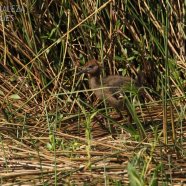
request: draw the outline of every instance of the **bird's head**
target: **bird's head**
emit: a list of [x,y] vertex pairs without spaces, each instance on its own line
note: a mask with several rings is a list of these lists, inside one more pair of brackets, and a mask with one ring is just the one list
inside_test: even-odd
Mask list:
[[98,60],[97,62],[94,58],[93,60],[91,60],[84,65],[82,69],[78,74],[82,74],[83,73],[88,74],[94,76],[95,75],[99,75],[100,74],[100,70],[101,68],[98,62]]

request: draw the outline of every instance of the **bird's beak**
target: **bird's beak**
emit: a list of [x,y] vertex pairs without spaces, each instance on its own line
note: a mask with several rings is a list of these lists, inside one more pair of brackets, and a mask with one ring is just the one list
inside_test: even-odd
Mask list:
[[88,70],[89,69],[85,68],[83,69],[76,74],[79,75],[80,75],[87,72]]

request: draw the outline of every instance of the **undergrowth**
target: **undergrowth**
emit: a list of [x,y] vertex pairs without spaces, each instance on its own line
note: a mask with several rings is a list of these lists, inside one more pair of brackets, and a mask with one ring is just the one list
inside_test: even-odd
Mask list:
[[[186,66],[185,59],[186,55],[185,46],[185,14],[186,4],[182,1],[141,1],[113,0],[101,1],[97,0],[77,1],[67,0],[37,1],[0,1],[0,16],[1,20],[0,31],[0,79],[0,102],[1,106],[0,121],[0,145],[0,166],[1,184],[9,185],[13,184],[72,185],[122,185],[128,183],[132,185],[173,185],[184,184],[186,171],[185,166],[185,118]],[[118,121],[114,119],[115,111],[96,99],[88,87],[87,78],[76,74],[79,68],[91,59],[97,59],[103,67],[103,75],[118,74],[135,78],[141,78],[145,92],[145,99],[132,95],[126,98],[128,107],[133,117],[133,124],[127,123],[127,113],[123,111],[124,119]]]

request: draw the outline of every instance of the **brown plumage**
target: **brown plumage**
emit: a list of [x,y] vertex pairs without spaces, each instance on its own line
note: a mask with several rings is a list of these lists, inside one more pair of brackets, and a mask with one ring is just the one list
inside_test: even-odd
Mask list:
[[[92,89],[98,99],[99,98],[100,100],[104,100],[109,103],[109,105],[116,109],[116,110],[119,114],[121,118],[122,117],[121,110],[124,110],[125,108],[124,100],[122,96],[121,98],[121,93],[125,92],[125,90],[130,88],[132,84],[136,84],[136,83],[133,79],[129,77],[125,77],[118,75],[110,75],[106,77],[101,77],[101,68],[99,64],[96,60],[91,60],[85,64],[81,72],[79,72],[79,74],[86,73],[84,74],[88,74],[89,86]],[[130,120],[131,122],[131,117]]]

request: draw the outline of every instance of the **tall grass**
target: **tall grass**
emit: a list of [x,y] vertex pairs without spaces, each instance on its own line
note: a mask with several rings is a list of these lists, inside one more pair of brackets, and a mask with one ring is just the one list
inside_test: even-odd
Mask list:
[[[0,6],[0,14],[1,18],[0,33],[0,96],[1,112],[0,116],[1,166],[1,183],[27,184],[33,182],[47,185],[60,183],[74,185],[81,183],[89,183],[94,177],[98,178],[91,184],[117,185],[127,183],[136,178],[135,184],[149,184],[154,185],[158,183],[170,184],[184,182],[184,175],[186,171],[183,165],[177,160],[185,158],[185,108],[186,77],[185,72],[186,66],[185,59],[186,55],[185,46],[185,13],[186,5],[184,1],[138,1],[116,0],[101,1],[97,0],[77,1],[55,0],[43,2],[39,1],[20,1],[1,1]],[[115,115],[115,111],[96,100],[88,86],[86,77],[82,78],[76,74],[79,68],[89,60],[94,58],[98,59],[104,68],[103,75],[116,74],[138,78],[136,73],[143,72],[142,80],[146,97],[142,102],[134,100],[132,96],[127,98],[127,105],[133,117],[133,124],[128,124],[126,119],[117,122],[111,115]],[[123,111],[123,115],[127,117],[127,113]]]

